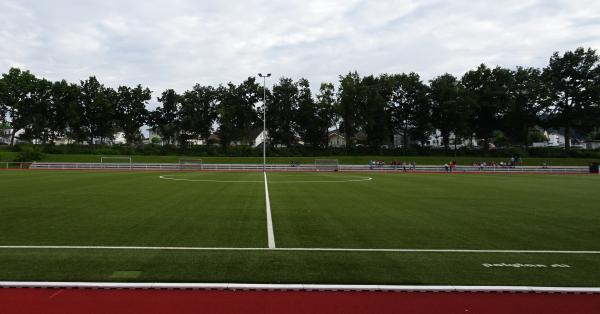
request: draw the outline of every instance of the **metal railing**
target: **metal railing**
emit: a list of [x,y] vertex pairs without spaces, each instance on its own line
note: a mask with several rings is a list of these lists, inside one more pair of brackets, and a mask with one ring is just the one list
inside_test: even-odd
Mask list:
[[0,169],[29,169],[32,162],[0,162]]
[[[188,166],[175,163],[63,163],[44,163],[36,162],[34,163],[9,163],[14,165],[10,168],[33,169],[78,170],[132,170],[191,171],[263,171],[263,164],[203,164],[198,167],[193,167],[193,169]],[[338,171],[361,172],[369,171],[374,172],[441,172],[464,173],[589,173],[588,167],[574,166],[516,166],[512,167],[504,166],[488,166],[484,167],[476,166],[458,166],[450,170],[438,165],[420,165],[413,168],[409,166],[393,165],[380,165],[376,166],[362,165],[338,165]],[[300,165],[278,164],[267,164],[265,168],[268,171],[281,171],[290,172],[313,171],[328,171],[320,169],[313,164]]]

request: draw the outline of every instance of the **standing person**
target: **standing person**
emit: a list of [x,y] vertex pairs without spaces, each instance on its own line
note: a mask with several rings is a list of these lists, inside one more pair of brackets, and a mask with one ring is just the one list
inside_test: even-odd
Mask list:
[[444,165],[445,170],[448,174],[449,170],[449,164],[447,163],[445,164]]
[[414,161],[412,161],[411,166],[412,166],[412,170],[415,171],[416,169],[416,162]]

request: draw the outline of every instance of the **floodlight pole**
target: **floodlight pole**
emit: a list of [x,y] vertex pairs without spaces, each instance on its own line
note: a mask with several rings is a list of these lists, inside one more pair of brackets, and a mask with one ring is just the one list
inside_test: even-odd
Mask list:
[[258,73],[259,77],[263,78],[263,172],[266,172],[266,145],[267,141],[266,124],[266,113],[267,109],[266,104],[266,78],[270,77],[271,73],[264,75],[262,73]]

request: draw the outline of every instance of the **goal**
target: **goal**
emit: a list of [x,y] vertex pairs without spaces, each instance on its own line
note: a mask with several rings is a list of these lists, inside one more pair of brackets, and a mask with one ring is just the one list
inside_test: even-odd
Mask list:
[[318,171],[339,171],[339,161],[336,159],[316,159],[315,162],[315,170]]
[[182,170],[202,170],[202,159],[180,159],[179,162],[179,169]]
[[101,156],[101,158],[100,162],[102,166],[102,168],[110,167],[111,168],[131,168],[132,166],[132,158],[129,156]]

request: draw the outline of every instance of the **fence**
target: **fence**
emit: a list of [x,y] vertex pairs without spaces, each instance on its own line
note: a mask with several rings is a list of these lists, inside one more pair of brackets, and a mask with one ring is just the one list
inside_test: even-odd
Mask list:
[[29,169],[31,164],[33,163],[29,162],[0,162],[0,169]]
[[[203,164],[197,169],[190,169],[179,164],[173,163],[40,163],[36,162],[34,163],[7,163],[14,164],[11,168],[7,165],[5,168],[38,169],[73,170],[128,170],[132,171],[143,170],[178,171],[189,171],[194,170],[201,171],[278,171],[287,172],[318,171],[317,167],[313,164],[299,165],[277,164],[268,164],[264,166],[261,164]],[[485,167],[473,166],[458,166],[451,171],[454,173],[583,173],[589,173],[589,167],[571,166],[555,166],[551,167],[519,166],[513,167],[489,166]],[[383,165],[379,166],[359,165],[339,165],[338,170],[344,172],[418,172],[422,173],[433,172],[447,172],[444,166],[432,165],[426,165],[416,166],[413,170],[410,166],[402,167],[404,166]]]

